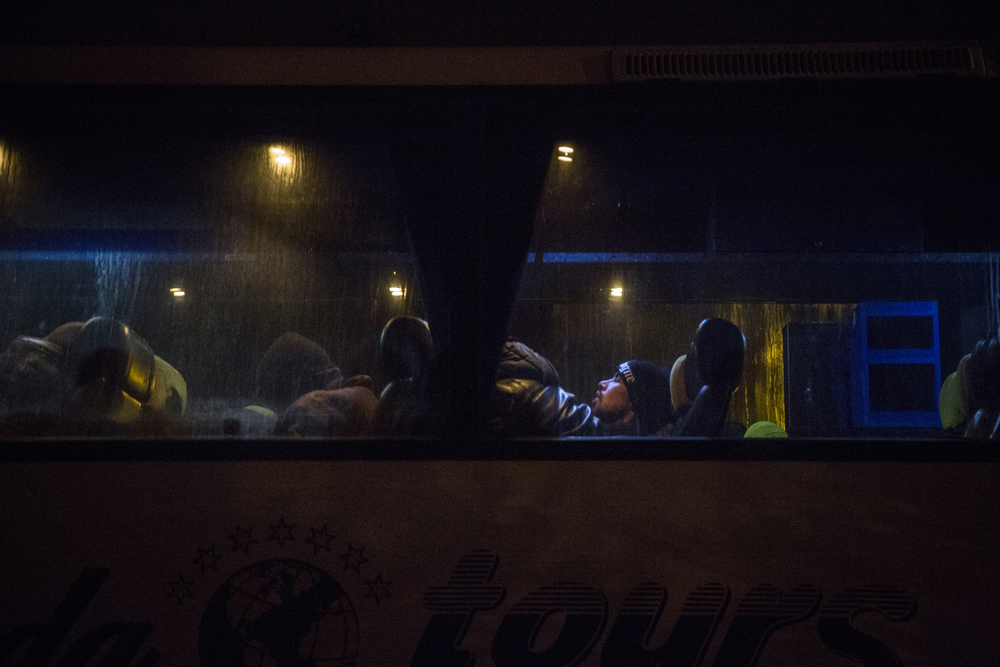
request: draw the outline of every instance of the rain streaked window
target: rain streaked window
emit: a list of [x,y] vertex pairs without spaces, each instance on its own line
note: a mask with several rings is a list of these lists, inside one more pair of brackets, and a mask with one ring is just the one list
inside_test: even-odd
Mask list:
[[998,108],[973,85],[949,95],[920,80],[877,87],[848,83],[759,86],[701,85],[585,90],[430,92],[323,89],[92,89],[11,87],[0,112],[0,282],[3,307],[0,413],[3,437],[95,435],[204,437],[448,435],[447,429],[487,436],[950,437],[987,434],[996,425],[989,343],[1000,327]]

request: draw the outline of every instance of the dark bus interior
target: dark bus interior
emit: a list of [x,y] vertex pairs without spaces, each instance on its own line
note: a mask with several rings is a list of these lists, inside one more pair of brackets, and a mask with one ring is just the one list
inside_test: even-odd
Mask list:
[[[683,55],[622,55],[612,47],[605,65],[613,80],[622,66],[636,78],[607,83],[432,85],[243,84],[183,84],[184,72],[154,78],[145,70],[110,83],[67,62],[4,67],[0,90],[0,297],[7,315],[0,326],[0,348],[22,337],[43,339],[61,324],[103,316],[125,323],[187,383],[183,427],[166,435],[239,438],[242,409],[255,402],[255,372],[270,344],[290,330],[318,343],[345,377],[369,376],[376,396],[392,380],[380,364],[380,331],[390,319],[404,315],[426,319],[435,343],[435,374],[426,390],[439,438],[488,438],[492,387],[502,342],[515,338],[551,361],[563,387],[584,403],[623,360],[643,359],[669,370],[707,317],[735,322],[747,340],[743,373],[729,404],[727,420],[744,426],[771,421],[793,438],[914,439],[958,438],[963,431],[943,424],[938,402],[942,384],[979,342],[997,337],[1000,324],[1000,81],[993,43],[980,22],[996,11],[963,6],[868,24],[866,35],[842,19],[839,28],[810,28],[800,11],[783,22],[727,20],[710,29],[706,13],[689,15],[683,37],[655,10],[649,22],[622,19],[603,29],[576,14],[577,32],[535,34],[556,19],[509,19],[510,34],[474,30],[460,40],[457,22],[403,37],[400,16],[360,4],[353,22],[313,7],[315,16],[345,28],[324,33],[279,22],[272,37],[250,38],[236,29],[209,37],[171,23],[158,38],[139,17],[120,17],[133,41],[105,26],[88,33],[59,19],[50,38],[0,30],[10,64],[34,48],[52,54],[86,34],[91,44],[126,50],[154,42],[195,54],[198,47],[386,49],[431,46],[505,49],[514,46],[589,47],[597,43],[728,44],[712,57],[700,46]],[[848,42],[834,75],[804,57],[738,49],[751,25],[765,26],[758,43]],[[18,402],[5,395],[2,438],[52,436],[46,419],[23,420]],[[271,9],[258,2],[245,21],[264,21]],[[26,25],[43,19],[24,8],[11,16]],[[478,3],[467,18],[491,15]]]

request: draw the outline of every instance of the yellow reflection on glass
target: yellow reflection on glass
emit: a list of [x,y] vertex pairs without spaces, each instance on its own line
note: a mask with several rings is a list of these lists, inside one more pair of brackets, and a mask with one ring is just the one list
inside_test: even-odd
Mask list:
[[292,158],[286,150],[279,146],[271,146],[269,149],[270,156],[271,155],[275,165],[279,167],[287,167],[292,164]]
[[730,406],[729,419],[747,425],[763,420],[773,422],[787,430],[785,406],[783,328],[790,322],[849,322],[856,304],[788,304],[770,303],[744,304],[730,303],[716,305],[710,315],[728,319],[740,327],[747,339],[747,353],[745,361],[743,381],[734,393]]

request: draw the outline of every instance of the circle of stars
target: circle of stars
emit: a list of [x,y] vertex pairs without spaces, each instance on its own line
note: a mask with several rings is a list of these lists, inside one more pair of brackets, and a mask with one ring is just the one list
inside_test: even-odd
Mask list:
[[[227,557],[216,549],[216,544],[212,543],[207,547],[197,547],[197,556],[190,562],[198,568],[198,575],[188,580],[181,572],[175,580],[168,581],[167,599],[175,599],[178,605],[183,605],[186,600],[194,599],[193,586],[209,572],[219,572],[220,563]],[[384,599],[392,597],[391,589],[392,581],[385,581],[379,572],[372,578],[364,578],[362,568],[371,561],[364,555],[365,546],[346,543],[346,550],[337,556],[344,564],[342,572],[353,571],[358,575],[367,589],[363,597],[372,599],[379,606]],[[236,524],[235,531],[226,536],[231,543],[230,553],[241,552],[248,557],[252,548],[263,543],[253,535],[254,526],[245,527]],[[282,516],[277,523],[267,524],[270,534],[264,542],[276,542],[279,549],[284,550],[288,543],[296,542],[297,524],[289,523]],[[310,546],[314,556],[322,551],[333,553],[332,541],[338,536],[330,532],[325,523],[322,527],[309,526],[310,535],[301,541]]]

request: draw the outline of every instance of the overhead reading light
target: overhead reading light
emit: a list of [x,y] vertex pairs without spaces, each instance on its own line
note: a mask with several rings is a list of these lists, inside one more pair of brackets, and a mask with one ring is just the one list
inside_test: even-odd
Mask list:
[[613,287],[610,291],[610,296],[619,298],[623,296],[623,287]]
[[575,151],[572,147],[565,146],[561,146],[557,148],[562,154],[558,156],[558,160],[566,162],[572,162],[572,157],[569,156]]
[[174,287],[169,289],[170,293],[175,297],[182,297],[186,294],[182,288]]
[[389,289],[392,296],[397,297],[401,297],[405,294],[403,288],[396,286],[391,286]]
[[281,147],[273,146],[268,150],[273,157],[276,164],[283,166],[291,165],[291,157],[287,155],[285,150]]

